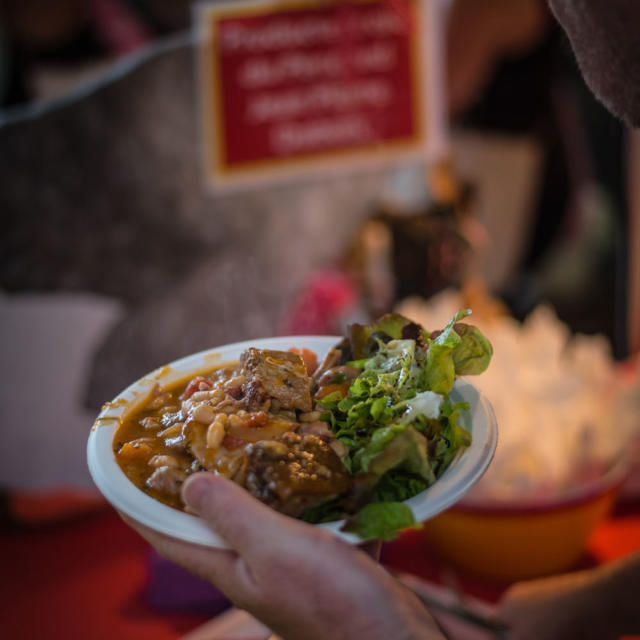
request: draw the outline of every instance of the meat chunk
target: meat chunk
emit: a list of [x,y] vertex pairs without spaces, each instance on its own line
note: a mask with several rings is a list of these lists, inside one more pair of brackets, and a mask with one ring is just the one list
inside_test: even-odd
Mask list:
[[328,384],[335,382],[335,380],[350,381],[358,377],[363,372],[359,368],[347,365],[340,366],[335,366],[328,369],[317,379],[318,387],[322,387]]
[[245,450],[248,457],[248,464],[246,476],[246,487],[251,494],[282,513],[296,517],[302,514],[305,509],[344,493],[350,489],[350,477],[342,462],[328,444],[315,435],[309,434],[301,436],[291,431],[274,440],[265,440],[248,445]]
[[322,363],[316,369],[314,372],[313,377],[316,381],[320,379],[326,371],[340,364],[342,356],[342,351],[337,348],[330,348]]
[[312,434],[318,437],[325,442],[330,442],[334,440],[335,436],[331,431],[327,423],[323,421],[319,420],[302,424],[298,430],[298,433],[303,435],[306,434]]
[[146,481],[146,486],[160,493],[175,496],[179,495],[181,486],[186,478],[186,472],[172,466],[165,465],[157,468]]
[[307,412],[312,409],[311,392],[312,379],[307,375],[306,367],[302,358],[299,354],[290,352],[249,348],[241,356],[242,372],[246,379],[242,387],[248,411],[258,411],[267,409],[271,399],[277,400],[282,409],[297,409]]
[[269,410],[271,405],[271,399],[260,376],[255,376],[246,381],[242,386],[241,391],[244,396],[244,404],[247,410],[253,412],[264,412]]

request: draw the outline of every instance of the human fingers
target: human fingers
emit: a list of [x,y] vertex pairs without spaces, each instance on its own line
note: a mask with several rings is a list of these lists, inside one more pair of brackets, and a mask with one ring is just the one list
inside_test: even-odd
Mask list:
[[590,571],[582,571],[514,584],[505,593],[498,604],[497,617],[510,628],[509,640],[565,640],[598,638],[604,640],[605,636],[595,630],[589,621],[598,603],[589,602],[589,591],[588,586],[592,579]]
[[258,553],[262,556],[288,549],[292,535],[299,541],[307,536],[321,537],[321,533],[310,526],[278,513],[254,498],[245,490],[231,481],[221,476],[208,473],[198,473],[189,477],[183,485],[182,496],[185,503],[197,512],[230,546],[242,556],[249,558]]
[[227,549],[217,549],[198,545],[175,539],[157,532],[121,513],[122,519],[152,545],[159,554],[204,579],[212,583],[220,589],[232,600],[238,604],[243,603],[249,599],[258,591],[250,571],[244,562],[235,551]]

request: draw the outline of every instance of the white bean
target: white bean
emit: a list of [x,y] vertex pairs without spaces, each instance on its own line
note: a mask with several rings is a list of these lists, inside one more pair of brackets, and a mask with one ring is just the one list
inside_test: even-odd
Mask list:
[[244,418],[240,416],[235,414],[230,414],[227,419],[227,423],[230,428],[237,428],[245,426],[246,422]]
[[213,421],[210,425],[207,431],[206,440],[207,448],[211,450],[217,450],[220,446],[224,438],[225,434],[225,430],[223,425],[218,421]]
[[219,400],[223,398],[225,393],[220,390],[208,390],[204,391],[200,391],[193,393],[189,399],[193,403],[191,404],[208,400]]
[[219,422],[224,426],[225,428],[228,420],[228,415],[224,413],[219,413],[214,420],[214,421]]
[[192,415],[193,419],[197,421],[205,424],[209,424],[215,420],[217,414],[215,410],[210,406],[205,404],[198,404],[192,411]]

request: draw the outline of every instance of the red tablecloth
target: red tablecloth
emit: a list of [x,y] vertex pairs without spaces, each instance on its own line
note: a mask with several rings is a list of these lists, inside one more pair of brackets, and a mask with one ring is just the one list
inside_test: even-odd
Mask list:
[[[106,506],[97,512],[62,524],[27,528],[3,527],[0,531],[0,635],[7,638],[63,640],[132,639],[174,640],[206,620],[207,615],[168,613],[151,608],[144,596],[148,579],[148,545],[121,521],[114,511]],[[640,548],[640,503],[626,503],[618,506],[612,516],[598,527],[591,537],[582,566],[606,562]],[[438,558],[429,553],[418,533],[411,533],[383,548],[382,562],[395,569],[410,571],[429,579],[440,581],[447,570]],[[491,601],[498,598],[505,585],[496,585],[466,576],[459,576],[460,584],[471,594]]]

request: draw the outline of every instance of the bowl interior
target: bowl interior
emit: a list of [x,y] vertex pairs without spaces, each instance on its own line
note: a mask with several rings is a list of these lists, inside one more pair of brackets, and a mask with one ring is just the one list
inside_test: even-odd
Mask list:
[[[156,383],[163,387],[237,359],[246,348],[251,347],[286,350],[291,347],[305,347],[315,351],[320,360],[342,338],[331,336],[291,336],[253,340],[231,344],[194,354],[157,369],[129,386],[112,401],[105,404],[92,427],[88,442],[87,453],[89,470],[97,487],[114,507],[139,522],[168,536],[203,545],[224,548],[229,546],[199,518],[172,508],[150,497],[131,482],[117,463],[112,445],[119,421],[145,401]],[[462,416],[462,425],[472,433],[472,444],[457,457],[434,485],[405,502],[413,511],[417,521],[426,521],[456,502],[482,477],[494,454],[497,442],[497,426],[491,406],[475,387],[464,380],[457,379],[451,398],[456,401],[463,400],[470,404],[471,410]],[[340,531],[343,521],[318,524],[349,543],[356,544],[362,541],[357,535]]]

